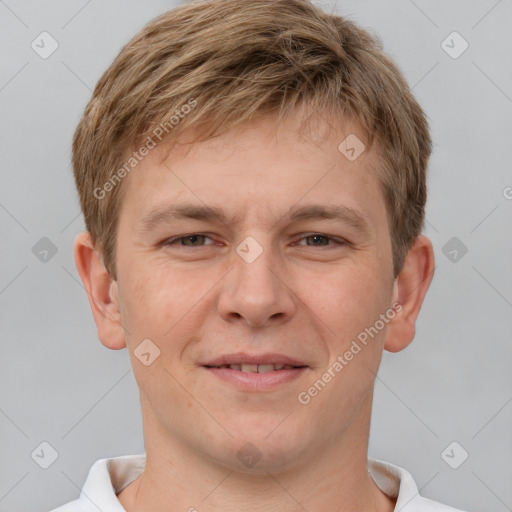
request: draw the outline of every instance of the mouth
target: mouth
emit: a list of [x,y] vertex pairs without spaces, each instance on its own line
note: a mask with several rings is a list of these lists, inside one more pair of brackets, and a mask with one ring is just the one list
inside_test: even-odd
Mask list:
[[229,369],[246,373],[265,373],[278,371],[283,370],[291,370],[299,368],[306,368],[305,365],[298,366],[281,364],[252,364],[246,363],[244,364],[226,364],[217,366],[211,365],[205,365],[206,368],[215,368],[219,369],[222,368]]
[[310,367],[304,363],[279,354],[249,355],[240,353],[223,356],[217,359],[201,365],[210,374],[231,386],[235,386],[238,390],[257,392],[270,391],[280,388],[298,378],[307,371]]

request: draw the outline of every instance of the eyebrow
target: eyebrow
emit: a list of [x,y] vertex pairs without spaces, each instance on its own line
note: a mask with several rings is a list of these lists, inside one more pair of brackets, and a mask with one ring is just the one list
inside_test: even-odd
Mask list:
[[[168,224],[185,219],[191,219],[235,225],[243,221],[245,215],[237,214],[228,218],[223,209],[204,205],[181,204],[179,205],[170,205],[158,206],[153,209],[142,219],[140,231],[144,233],[153,231],[163,224]],[[344,205],[328,205],[312,204],[293,208],[278,222],[287,219],[291,221],[306,220],[338,220],[360,231],[368,233],[372,226],[366,215],[359,211]]]

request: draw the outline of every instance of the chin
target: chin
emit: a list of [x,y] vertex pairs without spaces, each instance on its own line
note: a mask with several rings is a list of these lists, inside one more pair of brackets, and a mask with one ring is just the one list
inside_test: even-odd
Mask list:
[[257,432],[252,435],[235,435],[222,446],[218,446],[212,457],[220,464],[230,470],[251,474],[279,473],[292,468],[298,459],[307,455],[307,450],[313,443],[305,443],[304,440],[295,439],[290,436],[284,435],[274,436],[269,429],[263,433]]

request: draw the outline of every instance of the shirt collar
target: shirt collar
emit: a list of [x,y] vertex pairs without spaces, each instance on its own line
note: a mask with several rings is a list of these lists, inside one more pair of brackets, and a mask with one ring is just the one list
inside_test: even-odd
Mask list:
[[[96,460],[91,468],[79,498],[84,504],[95,505],[99,510],[111,512],[125,512],[116,495],[138,477],[144,469],[145,463],[145,454],[136,454]],[[386,495],[397,500],[395,510],[403,512],[413,512],[417,509],[416,504],[417,500],[422,500],[412,476],[405,470],[392,464],[376,459],[368,459],[368,471],[375,483]]]
[[116,495],[125,487],[137,478],[143,471],[145,464],[145,454],[139,454],[137,455],[128,455],[111,458],[106,458],[97,460],[90,469],[87,479],[82,489],[79,499],[86,504],[94,504],[99,510],[107,512],[125,512]]

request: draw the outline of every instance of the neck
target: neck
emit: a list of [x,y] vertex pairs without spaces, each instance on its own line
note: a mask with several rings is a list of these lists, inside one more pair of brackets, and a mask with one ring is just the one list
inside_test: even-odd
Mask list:
[[303,512],[307,510],[335,510],[342,512],[357,510],[368,512],[393,512],[394,501],[385,495],[376,485],[367,470],[367,451],[369,432],[369,417],[371,409],[371,396],[368,403],[363,403],[359,415],[340,436],[322,444],[323,450],[316,449],[302,457],[300,463],[289,463],[285,468],[242,472],[208,459],[190,447],[164,434],[156,421],[145,421],[146,463],[143,474],[123,490],[117,497],[127,512],[140,512],[144,510],[155,512],[187,511],[192,512],[228,512],[242,510],[249,512],[270,511]]

